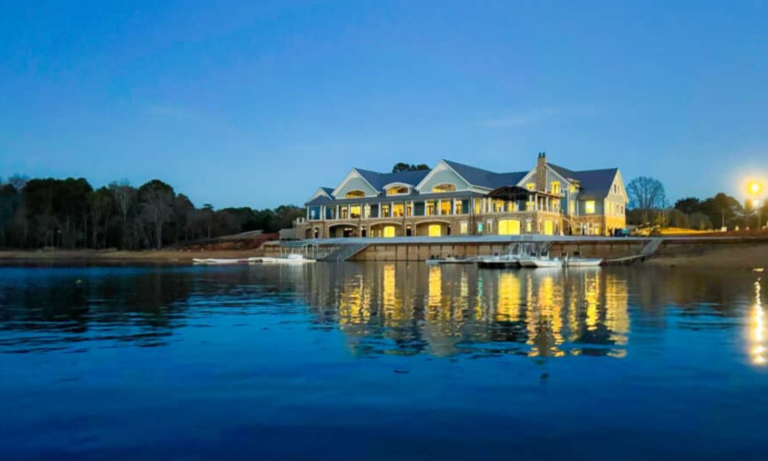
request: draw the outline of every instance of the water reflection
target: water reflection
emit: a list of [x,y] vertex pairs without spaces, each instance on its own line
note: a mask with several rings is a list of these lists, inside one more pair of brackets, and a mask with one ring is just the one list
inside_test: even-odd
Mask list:
[[338,306],[338,323],[348,337],[352,349],[359,353],[389,353],[412,354],[424,351],[437,355],[505,353],[553,357],[584,354],[625,357],[630,328],[627,281],[615,273],[598,269],[518,271],[488,271],[471,268],[396,264],[368,265],[331,267],[328,271],[314,271],[307,294],[309,306]]
[[631,354],[633,343],[657,340],[672,331],[719,332],[730,328],[741,339],[735,325],[748,325],[747,345],[740,345],[754,365],[766,364],[766,332],[760,280],[743,273],[705,273],[644,268],[496,271],[469,267],[429,266],[419,263],[371,263],[367,264],[316,265],[303,267],[0,269],[0,352],[36,352],[130,345],[146,347],[169,345],[179,331],[212,326],[213,320],[230,316],[233,325],[246,325],[246,317],[265,314],[279,318],[297,314],[312,330],[341,332],[351,353],[365,358],[382,354],[486,357],[507,354],[535,357],[597,356],[623,359]]
[[766,360],[765,355],[766,351],[765,342],[765,313],[762,306],[761,297],[761,293],[760,278],[755,283],[755,303],[752,310],[751,323],[751,340],[752,344],[751,353],[752,362],[756,365],[766,365]]

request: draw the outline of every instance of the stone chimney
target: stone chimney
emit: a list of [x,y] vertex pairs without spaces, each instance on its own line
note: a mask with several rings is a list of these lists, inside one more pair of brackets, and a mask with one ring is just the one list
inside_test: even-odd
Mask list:
[[537,167],[536,172],[536,191],[547,191],[546,157],[546,153],[541,151],[538,155]]

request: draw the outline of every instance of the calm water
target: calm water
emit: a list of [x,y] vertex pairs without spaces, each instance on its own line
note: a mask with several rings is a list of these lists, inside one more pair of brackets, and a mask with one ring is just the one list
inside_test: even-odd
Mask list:
[[366,264],[299,267],[0,268],[0,459],[153,460],[244,459],[348,460],[473,459],[767,459],[768,454],[768,374],[764,326],[765,282],[751,272],[706,272],[645,267],[559,271],[489,271],[466,267],[430,268],[423,264]]

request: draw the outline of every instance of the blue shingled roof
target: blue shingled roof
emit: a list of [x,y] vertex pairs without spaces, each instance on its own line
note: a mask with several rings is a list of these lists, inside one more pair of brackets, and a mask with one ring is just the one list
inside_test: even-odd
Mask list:
[[618,172],[618,168],[578,171],[574,171],[549,163],[548,165],[554,170],[567,179],[575,179],[579,181],[581,189],[579,194],[579,198],[590,199],[594,198],[599,199],[604,198],[608,196],[615,177]]
[[461,176],[472,185],[491,189],[495,189],[503,186],[516,185],[528,172],[497,173],[444,159],[444,162],[457,172]]
[[381,173],[355,168],[356,171],[377,190],[382,191],[385,186],[392,183],[398,182],[414,186],[418,184],[431,170],[423,170],[409,171],[390,173]]

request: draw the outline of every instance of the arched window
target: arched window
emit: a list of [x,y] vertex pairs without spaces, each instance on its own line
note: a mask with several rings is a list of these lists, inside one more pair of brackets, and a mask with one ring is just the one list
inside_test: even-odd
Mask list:
[[451,192],[456,191],[456,187],[454,184],[446,183],[442,183],[444,184],[440,184],[433,186],[432,191],[433,192],[438,193],[447,192]]
[[347,192],[345,197],[348,198],[361,198],[365,197],[365,195],[364,191],[360,190],[353,190],[348,192]]
[[408,187],[402,186],[394,186],[389,188],[388,188],[386,192],[386,195],[399,195],[408,194],[409,190]]

